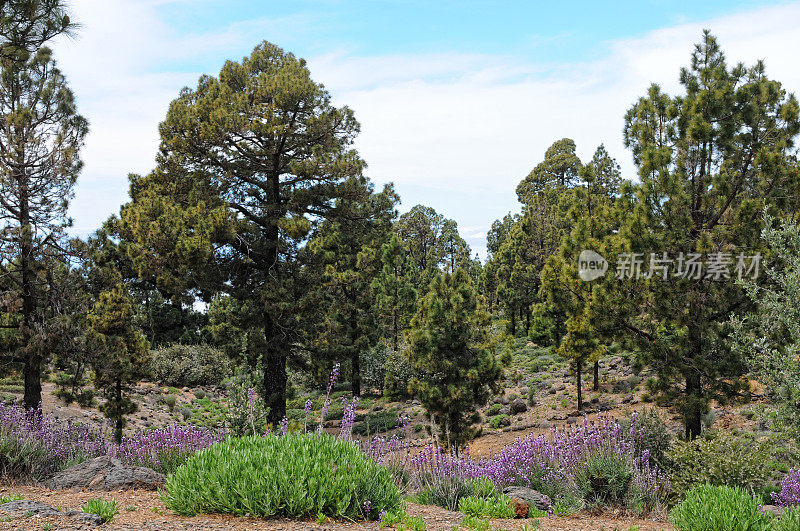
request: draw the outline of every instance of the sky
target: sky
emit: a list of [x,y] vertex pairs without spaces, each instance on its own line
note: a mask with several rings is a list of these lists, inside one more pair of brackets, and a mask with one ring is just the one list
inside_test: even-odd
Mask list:
[[787,90],[799,94],[800,2],[651,0],[600,2],[401,0],[392,1],[286,0],[68,0],[72,19],[81,24],[76,37],[55,42],[56,59],[76,94],[79,111],[88,118],[91,130],[81,154],[85,164],[70,211],[76,235],[87,236],[128,200],[128,174],[151,171],[158,144],[158,124],[182,87],[194,87],[200,74],[216,75],[226,60],[239,60],[265,39],[307,60],[313,78],[329,89],[335,105],[352,107],[362,129],[355,146],[368,164],[367,173],[378,185],[393,182],[402,199],[401,213],[422,202],[458,222],[461,233],[474,250],[485,257],[485,234],[494,220],[519,209],[514,188],[540,160],[549,144],[565,136],[575,140],[579,157],[586,162],[601,142],[618,161],[626,178],[636,179],[636,170],[622,140],[623,113],[655,82],[671,93],[679,93],[678,75],[705,27],[716,34],[731,63],[765,60],[769,76],[782,82]]

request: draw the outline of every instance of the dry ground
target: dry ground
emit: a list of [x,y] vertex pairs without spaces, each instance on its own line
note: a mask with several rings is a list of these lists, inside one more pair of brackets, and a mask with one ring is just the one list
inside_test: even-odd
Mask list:
[[[77,510],[88,500],[95,497],[117,500],[120,506],[120,514],[110,523],[104,525],[101,529],[116,530],[253,530],[267,529],[271,530],[328,529],[342,530],[351,529],[379,529],[376,523],[327,522],[319,525],[316,521],[297,521],[282,519],[265,520],[218,515],[206,515],[194,517],[183,517],[172,514],[161,502],[156,492],[136,490],[100,493],[96,492],[52,491],[39,487],[20,486],[16,487],[0,487],[0,495],[21,494],[27,499],[37,500],[58,508]],[[574,516],[545,518],[539,519],[542,531],[614,530],[623,531],[655,531],[675,529],[664,521],[644,520],[622,515],[595,515],[583,513]],[[11,519],[9,515],[0,512],[0,529],[29,530],[90,529],[94,527],[65,517],[52,517],[22,516]],[[428,530],[449,530],[459,525],[463,518],[462,514],[445,510],[437,507],[409,504],[408,511],[411,516],[421,516],[426,522]],[[493,529],[518,529],[525,524],[531,525],[532,520],[492,520]]]

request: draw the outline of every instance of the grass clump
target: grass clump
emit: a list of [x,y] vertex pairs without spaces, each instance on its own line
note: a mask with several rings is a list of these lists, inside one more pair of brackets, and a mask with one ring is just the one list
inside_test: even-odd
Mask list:
[[400,504],[400,491],[392,481],[390,472],[367,457],[352,443],[329,435],[290,433],[281,437],[256,435],[225,440],[197,453],[171,475],[161,493],[161,499],[169,508],[181,515],[191,516],[201,513],[224,513],[262,517],[282,516],[301,518],[323,516],[337,518],[376,520],[381,512],[395,510]]
[[82,511],[85,513],[94,514],[100,517],[104,523],[109,521],[119,514],[119,506],[117,501],[113,498],[109,501],[99,498],[94,498],[87,501],[82,507]]
[[490,498],[483,498],[475,496],[469,496],[461,498],[459,502],[459,511],[469,516],[482,517],[513,519],[516,515],[514,508],[513,501],[510,497],[503,495]]
[[745,490],[737,487],[715,486],[704,484],[696,487],[687,492],[685,500],[674,507],[669,515],[670,521],[680,531],[760,531],[770,529],[770,518],[759,511],[759,502]]

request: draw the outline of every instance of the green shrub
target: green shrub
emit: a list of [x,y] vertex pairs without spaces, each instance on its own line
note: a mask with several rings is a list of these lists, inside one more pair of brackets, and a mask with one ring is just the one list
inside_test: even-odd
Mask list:
[[[671,446],[673,438],[662,417],[656,409],[645,409],[637,415],[636,423],[641,433],[641,437],[636,439],[637,444],[636,449],[637,455],[641,456],[645,450],[649,453],[651,463],[656,465],[663,469],[666,469],[665,455]],[[628,420],[621,423],[625,432],[629,432],[631,420]]]
[[504,414],[498,415],[492,418],[489,423],[492,428],[497,429],[501,428],[503,425],[507,425],[506,423],[511,421],[509,415]]
[[167,406],[170,412],[173,411],[176,405],[177,401],[177,397],[171,394],[164,397],[164,402]]
[[99,516],[104,522],[108,522],[114,518],[119,512],[119,506],[117,501],[113,498],[109,501],[104,500],[101,498],[94,498],[87,501],[82,507],[83,512]]
[[24,499],[24,496],[20,494],[8,494],[6,495],[0,495],[0,505],[2,505],[11,501],[16,501]]
[[467,529],[471,529],[477,531],[488,531],[491,527],[490,522],[486,519],[473,516],[466,516],[461,522],[460,526]]
[[779,518],[775,520],[770,528],[770,531],[795,531],[800,530],[800,507],[791,507],[789,508],[785,508]]
[[420,516],[410,517],[404,507],[401,507],[397,509],[386,513],[381,520],[379,527],[381,528],[390,527],[400,529],[407,529],[413,531],[425,531],[427,527],[424,519]]
[[389,351],[386,358],[385,374],[383,390],[386,397],[393,400],[402,400],[409,397],[408,386],[414,372],[408,359],[400,352]]
[[182,387],[190,387],[202,385],[219,385],[222,380],[232,375],[233,369],[233,364],[224,352],[209,345],[187,345],[176,344],[151,350],[150,372],[153,378],[167,385]]
[[459,511],[469,516],[512,519],[516,516],[513,501],[509,496],[500,495],[496,497],[484,498],[473,496],[462,497],[459,502]]
[[710,431],[693,441],[676,441],[666,455],[671,471],[670,477],[673,491],[680,496],[694,486],[700,484],[722,485],[750,489],[759,488],[767,484],[775,472],[772,466],[771,446],[766,440],[756,441],[732,434]]
[[488,408],[486,413],[487,417],[492,416],[498,415],[502,407],[502,405],[498,403],[495,404],[493,404]]
[[609,454],[605,455],[600,454],[588,460],[577,476],[578,487],[583,499],[591,505],[601,505],[622,506],[627,504],[632,482],[634,475],[634,471],[628,461],[620,455]]
[[669,515],[670,521],[680,531],[759,531],[769,529],[769,518],[760,512],[758,502],[745,489],[723,486],[713,486],[705,484],[691,489],[687,494],[685,500],[673,508]]
[[201,399],[205,398],[207,394],[206,393],[204,390],[200,389],[196,389],[195,391],[194,389],[194,394],[197,399]]
[[364,416],[362,420],[356,423],[353,427],[352,433],[356,435],[364,436],[382,433],[389,431],[397,427],[397,415],[393,413],[383,411],[377,413]]
[[502,494],[493,480],[486,478],[478,478],[470,481],[469,486],[473,496],[484,499],[498,498]]
[[[195,454],[169,477],[161,495],[163,502],[176,513],[189,516],[201,513],[228,513],[261,517],[282,516],[302,518],[320,515],[352,519],[377,519],[380,512],[398,509],[400,502],[400,492],[392,481],[389,471],[368,458],[354,444],[326,434],[308,434],[290,433],[280,437],[258,435],[227,439]],[[368,499],[370,511],[366,515],[364,502]]]

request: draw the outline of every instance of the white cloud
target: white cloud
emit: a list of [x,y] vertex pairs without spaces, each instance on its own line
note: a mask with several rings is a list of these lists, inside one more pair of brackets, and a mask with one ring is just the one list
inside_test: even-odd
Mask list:
[[[717,35],[731,62],[766,59],[768,74],[793,91],[800,92],[800,71],[796,67],[796,51],[800,46],[796,22],[800,17],[800,4],[783,4],[698,23],[676,25],[633,38],[607,43],[607,53],[597,61],[556,65],[530,63],[509,55],[448,54],[360,56],[339,49],[308,58],[313,77],[331,90],[336,103],[352,106],[363,127],[357,146],[369,164],[369,173],[377,182],[395,181],[399,189],[430,190],[430,196],[406,202],[405,209],[422,200],[437,208],[452,190],[459,193],[459,202],[451,201],[445,214],[471,229],[464,232],[473,247],[482,248],[486,230],[493,219],[516,207],[515,186],[541,158],[549,143],[566,136],[576,140],[581,158],[588,159],[597,145],[604,142],[630,179],[635,173],[630,156],[623,148],[621,134],[625,110],[655,81],[671,92],[678,90],[678,69],[687,63],[693,46],[706,26]],[[125,200],[127,172],[147,172],[152,165],[157,143],[157,123],[163,119],[168,104],[182,86],[194,84],[199,72],[171,72],[168,66],[185,58],[218,57],[216,71],[225,57],[240,58],[261,36],[282,35],[320,22],[302,17],[281,21],[248,21],[212,34],[177,37],[159,16],[154,3],[125,0],[84,0],[73,2],[76,16],[84,25],[77,40],[58,46],[58,57],[78,96],[81,111],[90,118],[92,129],[83,155],[86,164],[73,209],[81,233],[91,230]]]

